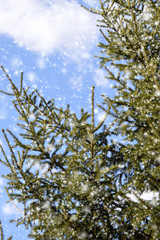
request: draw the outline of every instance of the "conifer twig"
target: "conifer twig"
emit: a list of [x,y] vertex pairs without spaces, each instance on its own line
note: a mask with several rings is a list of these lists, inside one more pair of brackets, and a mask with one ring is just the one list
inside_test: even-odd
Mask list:
[[8,79],[12,86],[12,89],[14,93],[13,95],[16,95],[16,93],[20,93],[19,92],[17,88],[12,81],[7,72],[1,64],[1,67],[3,71]]
[[[26,215],[26,213],[20,210],[15,204],[11,198],[10,194],[9,193],[7,188],[6,187],[5,185],[5,189],[10,200],[10,201],[17,210],[21,213],[22,213],[24,219]],[[47,219],[47,217],[40,217],[39,215],[39,219]]]
[[92,134],[91,145],[91,159],[93,162],[93,151],[94,153],[93,146],[93,142],[94,128],[94,88],[96,87],[92,86],[92,90],[91,103],[92,110],[91,117],[92,115],[91,129],[92,133],[90,134]]
[[22,93],[23,83],[23,72],[21,72],[21,76],[20,89],[20,93]]
[[92,132],[94,129],[94,91],[95,87],[93,85],[92,88],[92,103],[91,101],[92,107]]
[[[105,109],[105,111],[106,113],[103,120],[102,120],[94,130],[95,133],[101,126],[102,126],[106,119],[109,113],[110,108],[110,104],[109,104],[107,112]],[[97,106],[101,108],[101,107],[98,103]],[[103,108],[103,110],[104,110],[104,109]]]
[[5,185],[5,189],[10,200],[10,201],[17,210],[23,214],[23,217],[25,215],[24,212],[19,209],[15,204],[11,198],[7,188],[6,187]]
[[160,139],[160,136],[153,125],[149,119],[148,122],[148,123],[151,128],[157,137],[158,138]]
[[14,96],[14,94],[8,93],[4,91],[0,90],[0,92],[6,95],[13,96]]

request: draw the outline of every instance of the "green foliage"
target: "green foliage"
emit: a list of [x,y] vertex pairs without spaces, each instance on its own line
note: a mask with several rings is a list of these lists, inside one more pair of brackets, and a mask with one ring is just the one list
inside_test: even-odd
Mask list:
[[[101,63],[101,67],[104,67],[108,73],[107,78],[112,79],[114,86],[117,90],[116,96],[112,100],[104,95],[104,108],[108,103],[112,104],[112,109],[108,113],[117,119],[114,130],[116,134],[123,136],[125,143],[121,145],[120,151],[123,155],[126,168],[127,182],[122,188],[121,191],[134,194],[139,200],[139,210],[129,207],[124,216],[127,218],[131,216],[131,213],[134,209],[134,216],[130,219],[135,228],[143,228],[145,233],[149,235],[149,239],[159,239],[160,214],[159,216],[160,208],[159,201],[143,201],[139,196],[144,192],[150,191],[158,193],[160,188],[160,164],[159,159],[160,155],[159,151],[160,147],[160,119],[159,121],[160,108],[160,38],[159,34],[160,30],[160,1],[127,1],[101,1],[101,7],[100,11],[92,10],[96,13],[101,15],[102,18],[100,26],[106,30],[106,34],[101,30],[104,37],[105,43],[100,43],[98,47],[102,48]],[[112,111],[113,106],[117,113]],[[142,227],[140,223],[144,223]]]
[[23,87],[21,91],[17,88],[7,74],[3,69],[12,86],[13,94],[15,98],[12,102],[20,116],[17,124],[21,129],[19,138],[9,130],[3,132],[11,154],[11,161],[6,155],[4,150],[1,145],[1,149],[5,159],[0,161],[11,170],[5,177],[8,181],[7,193],[10,199],[23,203],[24,207],[24,212],[22,217],[16,221],[18,225],[22,223],[31,228],[31,232],[29,236],[35,239],[94,239],[97,237],[100,239],[111,238],[115,235],[118,235],[116,228],[112,226],[110,218],[114,217],[112,213],[115,205],[121,207],[120,201],[116,195],[117,191],[116,182],[121,183],[119,176],[123,174],[123,168],[121,171],[118,166],[122,163],[123,158],[118,151],[118,147],[113,144],[109,144],[107,139],[111,133],[109,126],[107,129],[104,123],[109,111],[110,107],[106,111],[106,117],[96,127],[94,123],[94,88],[92,88],[92,113],[90,114],[82,109],[80,117],[70,111],[69,106],[65,109],[55,107],[54,100],[46,101],[37,90],[29,94]]

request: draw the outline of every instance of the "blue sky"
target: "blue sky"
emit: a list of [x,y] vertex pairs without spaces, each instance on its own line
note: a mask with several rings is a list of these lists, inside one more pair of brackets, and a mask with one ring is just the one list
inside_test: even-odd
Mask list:
[[[95,102],[102,103],[101,93],[112,97],[114,93],[111,82],[104,77],[106,73],[103,69],[99,69],[99,59],[95,58],[94,55],[99,55],[100,49],[96,46],[102,39],[97,25],[97,15],[94,15],[83,9],[80,4],[90,7],[99,7],[98,0],[39,0],[0,0],[0,63],[7,71],[9,75],[16,85],[20,85],[20,75],[22,70],[24,73],[24,86],[30,86],[31,90],[36,89],[48,100],[54,98],[57,106],[65,108],[68,103],[74,112],[79,113],[82,107],[90,112],[91,86],[95,84]],[[9,219],[22,216],[21,214],[11,203],[7,204],[5,202],[9,199],[3,186],[7,183],[0,177],[0,218],[2,221],[6,238],[12,234],[14,239],[27,240],[27,232],[23,226],[16,228],[15,224],[9,223]],[[18,128],[16,124],[18,116],[11,103],[11,97],[0,94],[0,128],[7,128],[12,129],[13,133],[18,134]],[[10,91],[10,86],[7,79],[1,69],[0,74],[0,89],[6,91]],[[103,118],[104,114],[97,106],[95,110],[97,123]],[[7,148],[2,133],[0,133],[0,142],[5,150]],[[7,172],[5,168],[0,165],[0,176]],[[21,205],[15,203],[21,210]]]
[[[90,13],[82,8],[80,4],[90,7],[98,7],[98,0],[92,0],[73,1],[65,0],[6,0],[4,1],[0,0],[0,64],[4,66],[14,83],[20,85],[20,75],[22,70],[24,73],[24,86],[30,86],[31,90],[37,88],[43,95],[46,99],[55,98],[56,105],[64,107],[69,103],[72,110],[78,113],[82,106],[86,110],[90,111],[90,102],[91,86],[95,84],[95,101],[101,103],[101,94],[113,95],[113,91],[111,87],[111,82],[104,78],[106,74],[104,70],[99,69],[99,60],[93,56],[98,55],[100,50],[97,46],[101,38],[97,25],[97,16]],[[27,239],[27,232],[23,226],[16,228],[14,224],[8,223],[10,219],[21,216],[21,214],[11,203],[7,204],[5,202],[9,199],[3,186],[7,183],[0,177],[0,218],[2,221],[6,238],[12,234],[14,239]],[[16,125],[18,116],[11,103],[11,97],[0,94],[0,128],[8,128],[18,135],[18,129]],[[0,89],[6,91],[10,91],[10,86],[7,79],[1,69],[0,74]],[[104,113],[96,107],[96,118],[99,122],[103,117]],[[1,132],[0,135],[0,142],[6,150],[6,145]],[[1,166],[0,171],[0,175],[4,174],[8,171]],[[15,202],[17,206],[22,207]]]

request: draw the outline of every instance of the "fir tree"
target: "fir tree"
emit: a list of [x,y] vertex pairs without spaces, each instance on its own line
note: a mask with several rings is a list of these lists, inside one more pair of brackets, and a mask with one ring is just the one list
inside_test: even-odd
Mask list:
[[[109,111],[110,107],[108,107],[104,120],[95,127],[94,118],[94,87],[92,87],[92,110],[90,114],[82,109],[80,117],[70,111],[69,106],[64,110],[56,108],[53,98],[47,103],[37,90],[30,92],[22,87],[23,77],[22,73],[20,90],[16,87],[3,67],[2,68],[10,82],[12,87],[14,99],[12,102],[19,115],[19,121],[17,124],[22,130],[19,137],[14,135],[9,129],[2,130],[11,154],[11,161],[10,161],[1,145],[1,148],[4,158],[0,160],[11,171],[4,177],[9,180],[6,189],[8,196],[11,201],[16,200],[24,204],[24,210],[21,218],[16,221],[17,225],[24,224],[32,229],[29,236],[37,240],[43,239],[112,239],[118,237],[119,233],[113,223],[114,219],[114,208],[123,208],[124,204],[119,204],[120,200],[116,194],[118,193],[116,183],[117,179],[121,172],[119,166],[123,159],[116,146],[108,143],[108,138],[110,134],[110,128],[112,125],[107,128],[104,123]],[[10,93],[2,92],[11,95]]]
[[[104,37],[104,42],[98,45],[102,49],[100,58],[101,60],[100,65],[108,72],[106,77],[113,81],[114,87],[117,91],[113,99],[104,96],[104,107],[111,103],[112,109],[108,113],[116,119],[114,127],[114,132],[123,136],[125,143],[121,144],[120,152],[123,154],[125,171],[124,172],[125,177],[124,182],[119,191],[123,193],[122,199],[132,194],[137,198],[138,205],[130,203],[123,213],[123,219],[131,224],[131,229],[125,229],[122,223],[122,216],[120,225],[125,233],[125,239],[160,239],[160,209],[159,198],[152,201],[144,201],[140,196],[145,192],[154,192],[158,195],[160,187],[160,121],[159,117],[160,113],[160,23],[160,2],[151,0],[147,1],[132,0],[118,1],[111,0],[109,1],[100,1],[101,6],[100,10],[96,10],[92,9],[91,11],[101,16],[100,27],[106,31],[100,30]],[[140,236],[135,233],[135,229],[139,230]]]

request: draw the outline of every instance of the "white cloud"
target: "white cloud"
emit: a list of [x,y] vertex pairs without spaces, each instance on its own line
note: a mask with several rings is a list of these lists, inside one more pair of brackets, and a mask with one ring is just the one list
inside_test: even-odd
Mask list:
[[96,16],[83,9],[79,4],[74,1],[70,2],[66,0],[56,0],[51,3],[47,0],[46,1],[34,0],[0,0],[0,34],[6,34],[13,38],[16,43],[21,46],[31,51],[34,51],[43,55],[49,55],[57,51],[64,52],[69,52],[69,54],[80,54],[89,50],[96,45],[97,41],[98,33],[98,29],[96,26]]

